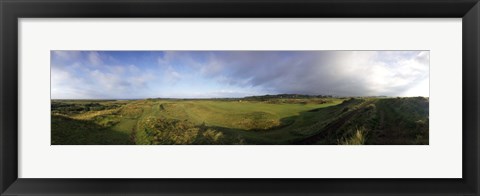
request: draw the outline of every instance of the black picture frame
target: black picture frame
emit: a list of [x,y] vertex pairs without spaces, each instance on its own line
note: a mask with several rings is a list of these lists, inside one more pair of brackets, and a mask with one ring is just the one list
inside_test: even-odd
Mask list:
[[[405,195],[479,195],[479,131],[478,127],[479,113],[478,102],[480,41],[480,5],[477,0],[293,0],[128,0],[109,1],[105,0],[0,0],[0,41],[1,45],[0,116],[1,157],[0,164],[0,195],[7,195],[188,195]],[[407,18],[462,18],[463,98],[463,147],[463,178],[459,179],[28,179],[18,178],[18,124],[18,18],[75,18],[89,18],[191,17],[246,17],[250,18],[279,17],[327,17],[354,18],[358,17]]]

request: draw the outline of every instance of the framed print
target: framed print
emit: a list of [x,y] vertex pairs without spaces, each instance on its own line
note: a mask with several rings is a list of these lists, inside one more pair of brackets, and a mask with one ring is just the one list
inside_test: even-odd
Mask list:
[[394,1],[244,1],[100,1],[78,0],[52,1],[6,1],[1,1],[1,141],[1,195],[184,195],[279,195],[359,195],[478,195],[478,93],[479,5],[477,0],[454,1],[442,0]]
[[[429,145],[429,94],[428,83],[429,51],[223,51],[76,51],[52,50],[51,55],[51,94],[51,145],[58,145],[270,145],[345,145],[356,144],[385,145]],[[352,79],[359,82],[354,85]]]

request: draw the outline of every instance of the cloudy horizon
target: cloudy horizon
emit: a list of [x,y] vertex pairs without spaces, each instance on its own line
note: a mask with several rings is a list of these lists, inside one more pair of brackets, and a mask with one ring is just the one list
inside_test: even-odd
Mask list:
[[229,98],[273,94],[296,94],[346,96],[400,96],[405,97],[420,96],[429,97],[429,51],[73,51],[53,50],[51,54],[51,99],[131,99],[154,98]]

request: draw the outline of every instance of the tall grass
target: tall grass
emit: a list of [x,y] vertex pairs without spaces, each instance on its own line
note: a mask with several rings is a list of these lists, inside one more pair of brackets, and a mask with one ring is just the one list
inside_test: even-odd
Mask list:
[[356,129],[353,135],[348,138],[344,138],[339,141],[339,144],[344,145],[361,145],[365,144],[367,137],[367,132],[365,128],[363,127],[361,127]]

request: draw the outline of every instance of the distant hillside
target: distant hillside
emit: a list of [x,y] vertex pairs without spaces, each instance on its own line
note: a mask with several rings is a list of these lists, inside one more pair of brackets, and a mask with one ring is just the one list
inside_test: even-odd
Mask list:
[[243,99],[248,100],[260,100],[277,99],[299,99],[318,98],[330,98],[333,96],[329,95],[313,95],[295,94],[278,94],[274,95],[268,95],[252,96],[248,96],[243,98]]

